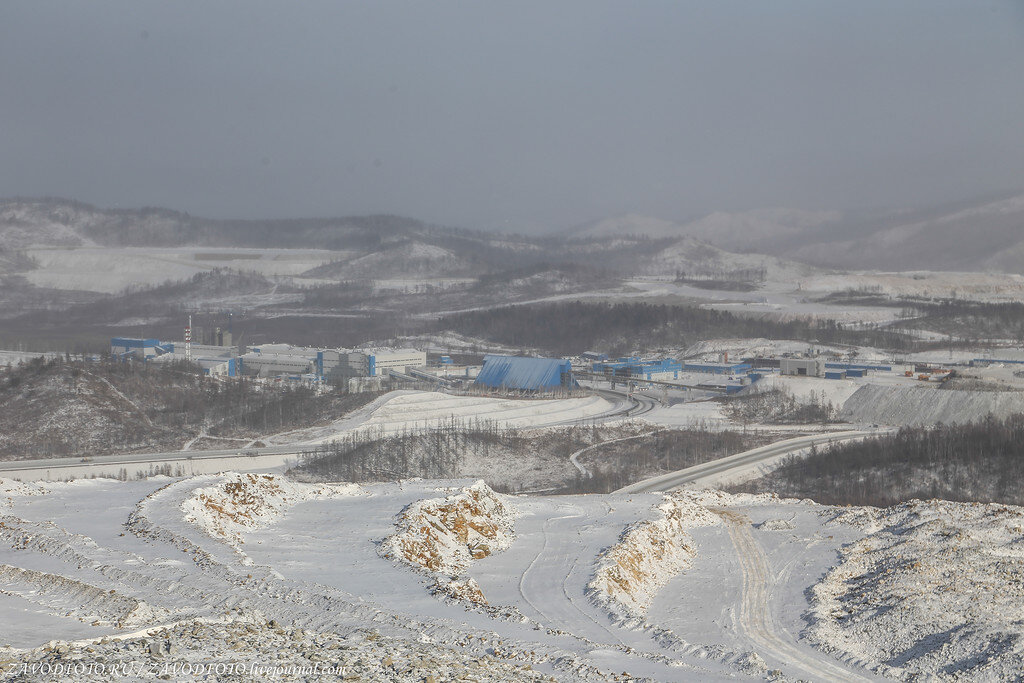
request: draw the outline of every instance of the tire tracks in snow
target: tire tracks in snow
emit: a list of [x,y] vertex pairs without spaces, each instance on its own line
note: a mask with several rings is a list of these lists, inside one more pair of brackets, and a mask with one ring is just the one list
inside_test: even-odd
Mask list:
[[[577,509],[577,514],[569,514],[546,519],[542,526],[544,541],[541,549],[533,559],[520,578],[519,587],[519,593],[527,604],[539,615],[545,620],[550,628],[562,629],[565,625],[552,617],[538,606],[528,595],[531,591],[527,589],[529,575],[535,570],[541,560],[549,551],[550,540],[549,525],[559,520],[583,518],[583,513]],[[596,618],[579,604],[578,600],[573,598],[572,593],[567,585],[569,580],[577,570],[579,559],[577,555],[561,580],[560,592],[565,601],[571,608],[591,622],[613,639],[613,643],[622,646],[626,646],[619,636],[611,629]]]
[[773,582],[767,559],[760,545],[752,536],[749,518],[730,510],[710,509],[724,521],[738,556],[743,576],[742,593],[739,621],[744,631],[754,644],[775,659],[799,670],[813,680],[846,681],[868,681],[873,680],[844,667],[838,662],[808,650],[799,648],[780,634],[775,625],[769,602]]

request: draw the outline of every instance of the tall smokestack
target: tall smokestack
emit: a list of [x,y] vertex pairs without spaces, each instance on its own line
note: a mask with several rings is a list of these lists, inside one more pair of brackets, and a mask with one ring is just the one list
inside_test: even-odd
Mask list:
[[186,361],[191,362],[192,358],[191,351],[192,325],[192,316],[189,315],[188,325],[185,330],[185,351]]

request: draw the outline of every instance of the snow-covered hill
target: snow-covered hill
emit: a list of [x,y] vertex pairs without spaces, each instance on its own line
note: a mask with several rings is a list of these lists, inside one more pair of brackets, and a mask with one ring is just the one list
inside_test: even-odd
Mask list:
[[803,234],[809,230],[838,222],[843,215],[837,211],[810,211],[792,208],[766,208],[740,212],[717,211],[690,221],[676,222],[639,214],[630,214],[607,218],[570,229],[567,233],[580,237],[611,237],[623,235],[644,235],[654,238],[693,238],[711,243],[721,248],[745,252],[764,250],[771,250],[771,246]]
[[608,218],[568,230],[574,237],[610,237],[624,235],[645,235],[652,238],[695,238],[727,250],[768,254],[825,267],[851,269],[985,271],[1024,273],[1024,192],[1012,195],[957,202],[948,205],[904,210],[846,211],[815,211],[790,208],[768,208],[739,212],[716,211],[694,220],[677,222],[636,214]]
[[[896,214],[882,228],[870,234],[826,242],[809,243],[794,250],[794,257],[830,265],[860,263],[867,267],[891,269],[970,270],[1000,270],[1019,273],[1024,272],[1024,193],[1006,198],[959,205],[950,209],[911,214],[905,218]],[[853,227],[848,234],[856,236],[857,230]]]

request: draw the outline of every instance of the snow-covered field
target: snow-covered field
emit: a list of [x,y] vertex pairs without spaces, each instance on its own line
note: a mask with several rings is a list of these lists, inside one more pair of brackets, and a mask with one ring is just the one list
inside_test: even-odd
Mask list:
[[446,423],[466,424],[484,423],[503,428],[519,427],[532,428],[562,424],[589,419],[596,419],[611,413],[616,409],[614,404],[598,396],[561,399],[511,399],[452,395],[436,392],[396,391],[333,424],[324,427],[294,432],[279,436],[276,440],[291,443],[299,442],[310,445],[324,443],[354,430],[367,431],[383,436],[440,427]]
[[[41,485],[0,483],[0,679],[44,666],[80,664],[78,680],[107,680],[95,666],[134,666],[132,678],[153,678],[182,666],[335,666],[372,680],[445,680],[467,674],[478,680],[622,680],[622,674],[652,680],[915,680],[923,676],[993,680],[1015,676],[1023,663],[1017,643],[1024,632],[1024,607],[1019,595],[1024,558],[1018,547],[1024,511],[1013,507],[915,502],[887,510],[833,508],[763,496],[733,496],[713,491],[681,493],[668,503],[662,494],[501,497],[473,482],[421,481],[339,487],[299,484],[277,478],[227,474],[179,480],[157,478],[136,482],[97,480]],[[442,575],[473,591],[432,591]]]
[[84,247],[80,248],[46,248],[32,249],[28,252],[38,263],[38,267],[23,275],[36,286],[115,293],[130,286],[157,285],[170,280],[181,280],[215,268],[227,268],[258,273],[269,276],[295,276],[325,263],[342,258],[349,253],[306,249],[247,249],[198,247],[184,248],[131,247],[117,248]]

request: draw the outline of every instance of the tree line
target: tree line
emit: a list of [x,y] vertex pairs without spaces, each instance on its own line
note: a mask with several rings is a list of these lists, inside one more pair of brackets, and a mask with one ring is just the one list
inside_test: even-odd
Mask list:
[[772,491],[782,496],[808,498],[826,504],[889,506],[906,500],[938,498],[964,502],[993,502],[1024,505],[1024,415],[1014,415],[1003,420],[990,416],[983,421],[959,425],[939,424],[929,428],[905,427],[894,433],[814,451],[807,457],[791,457],[779,468],[765,477],[736,488],[752,492]]
[[[354,410],[376,398],[380,393],[347,394],[297,385],[272,386],[243,377],[223,381],[203,376],[197,367],[187,362],[152,364],[106,360],[91,363],[62,356],[47,359],[40,357],[7,368],[0,375],[0,456],[36,457],[139,450],[145,448],[177,447],[202,432],[213,437],[249,439],[285,430],[311,426]],[[108,425],[98,432],[96,424]]]
[[584,349],[601,348],[615,354],[629,352],[642,340],[645,346],[686,346],[703,339],[730,337],[764,337],[772,339],[795,339],[827,344],[863,345],[905,351],[913,350],[916,341],[906,336],[884,329],[851,329],[832,320],[797,319],[784,321],[740,316],[728,312],[694,306],[679,306],[642,303],[601,303],[574,301],[484,309],[445,316],[437,323],[438,330],[450,330],[514,347],[543,349],[556,354],[577,353]]

